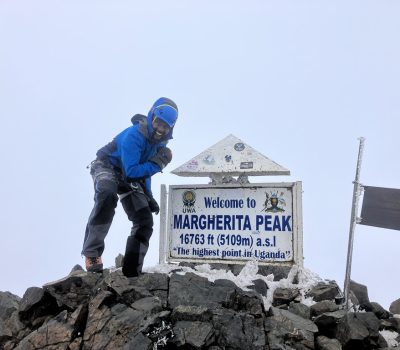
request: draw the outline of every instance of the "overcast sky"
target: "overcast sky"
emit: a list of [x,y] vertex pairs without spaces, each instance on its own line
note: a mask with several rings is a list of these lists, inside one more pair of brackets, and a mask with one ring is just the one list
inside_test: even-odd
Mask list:
[[[171,145],[175,157],[167,169],[153,178],[153,192],[158,199],[161,184],[207,183],[206,179],[181,178],[168,173],[231,133],[291,171],[291,176],[251,178],[251,182],[303,181],[304,265],[324,278],[336,280],[342,287],[345,271],[352,195],[358,149],[358,136],[367,138],[360,181],[366,185],[400,188],[399,140],[400,90],[400,1],[332,1],[206,0],[88,1],[0,0],[0,148],[2,165],[0,175],[1,208],[0,213],[0,288],[22,296],[25,290],[65,276],[75,264],[84,264],[80,254],[85,226],[93,204],[92,180],[86,167],[93,159],[97,150],[130,124],[131,115],[146,112],[158,97],[165,96],[177,101],[180,113]],[[400,297],[399,264],[400,232],[357,225],[354,246],[352,279],[368,286],[370,299],[388,308],[391,302]],[[112,266],[116,255],[123,250],[131,226],[119,205],[113,225],[107,238],[104,259],[105,266]],[[155,229],[145,266],[158,263],[158,219]]]

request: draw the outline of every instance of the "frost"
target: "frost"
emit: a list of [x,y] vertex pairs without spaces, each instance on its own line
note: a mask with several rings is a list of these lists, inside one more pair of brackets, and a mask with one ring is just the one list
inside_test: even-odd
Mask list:
[[388,330],[383,330],[379,332],[384,338],[386,341],[389,347],[395,347],[399,345],[399,342],[395,340],[399,335],[397,332]]

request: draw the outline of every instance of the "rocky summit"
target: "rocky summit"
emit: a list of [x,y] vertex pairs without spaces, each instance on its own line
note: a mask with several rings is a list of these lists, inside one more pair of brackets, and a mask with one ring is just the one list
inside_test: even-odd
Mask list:
[[[106,270],[101,273],[87,273],[77,265],[70,274],[63,279],[38,287],[30,287],[21,298],[8,292],[0,292],[0,349],[11,350],[46,349],[50,350],[107,349],[145,350],[160,349],[193,349],[228,350],[240,349],[295,350],[318,349],[323,350],[400,349],[400,299],[392,303],[389,312],[378,304],[369,300],[366,286],[355,283],[351,283],[351,298],[353,306],[349,312],[345,310],[341,291],[334,281],[321,281],[306,290],[302,290],[299,284],[299,276],[293,276],[289,284],[270,288],[265,278],[257,278],[249,288],[240,288],[230,279],[217,279],[212,282],[206,278],[178,267],[168,273],[147,273],[135,278],[125,278],[120,269]],[[277,270],[276,276],[289,278]]]

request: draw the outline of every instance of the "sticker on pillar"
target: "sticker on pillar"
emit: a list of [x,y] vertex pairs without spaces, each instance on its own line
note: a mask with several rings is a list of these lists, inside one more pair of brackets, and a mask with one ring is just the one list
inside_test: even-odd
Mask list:
[[239,152],[244,150],[245,149],[245,145],[242,143],[237,143],[234,145],[234,149]]
[[215,159],[214,159],[213,155],[210,154],[206,156],[203,160],[204,163],[208,165],[213,165],[215,163]]
[[225,161],[229,163],[230,161],[231,163],[232,157],[231,155],[225,155]]
[[198,164],[197,160],[191,160],[191,161],[187,163],[186,167],[191,170],[196,170],[198,168]]
[[252,169],[253,167],[253,162],[241,162],[240,165],[240,169]]
[[285,209],[282,208],[282,206],[286,206],[286,202],[283,196],[283,192],[279,195],[276,193],[267,193],[266,191],[266,197],[262,211],[275,213],[276,212],[285,212]]

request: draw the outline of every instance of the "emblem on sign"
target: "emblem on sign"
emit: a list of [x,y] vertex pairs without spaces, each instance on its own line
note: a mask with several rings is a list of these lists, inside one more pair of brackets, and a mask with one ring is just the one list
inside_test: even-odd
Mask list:
[[196,199],[196,193],[190,190],[189,191],[185,191],[182,196],[183,204],[183,213],[191,213],[195,212],[194,206]]
[[262,211],[269,212],[286,212],[284,211],[286,210],[279,206],[286,206],[286,203],[284,198],[283,197],[283,192],[279,195],[276,193],[270,193],[270,194],[266,192],[266,197]]

